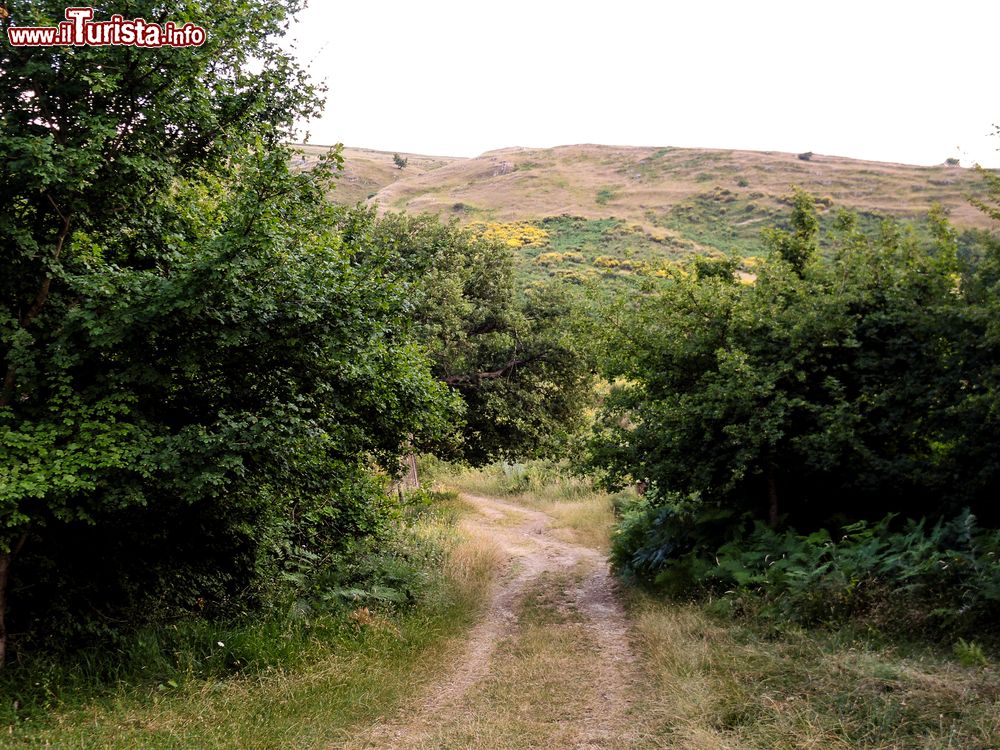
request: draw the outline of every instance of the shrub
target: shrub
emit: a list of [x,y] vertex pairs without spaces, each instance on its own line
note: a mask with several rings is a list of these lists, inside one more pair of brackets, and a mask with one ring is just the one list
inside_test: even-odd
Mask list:
[[[980,530],[968,510],[953,519],[929,526],[923,521],[906,521],[900,529],[892,515],[875,524],[860,522],[846,526],[837,539],[824,529],[805,536],[790,530],[780,533],[759,522],[750,531],[739,533],[739,521],[731,513],[702,507],[696,498],[672,497],[662,504],[644,497],[624,507],[613,541],[612,562],[620,572],[674,596],[714,594],[739,599],[749,595],[758,599],[768,613],[783,620],[811,625],[862,619],[882,629],[931,638],[955,638],[955,634],[1000,637],[1000,530]],[[711,540],[720,538],[720,528],[736,529],[728,542],[716,548]]]
[[500,242],[512,248],[533,247],[540,247],[548,244],[549,236],[547,231],[527,222],[476,222],[468,226],[467,230],[475,239],[487,242]]
[[953,650],[960,663],[964,666],[970,667],[975,666],[987,666],[989,662],[985,655],[981,646],[974,641],[969,642],[960,637],[954,645]]
[[606,188],[598,191],[596,195],[595,202],[600,205],[604,205],[615,199],[616,193],[610,189]]

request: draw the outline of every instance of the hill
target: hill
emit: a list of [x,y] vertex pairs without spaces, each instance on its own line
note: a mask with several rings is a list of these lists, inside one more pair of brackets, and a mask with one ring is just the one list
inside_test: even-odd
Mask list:
[[[751,256],[760,253],[760,228],[782,223],[788,215],[787,197],[796,185],[817,197],[823,223],[829,224],[839,207],[854,210],[869,227],[889,216],[923,231],[926,212],[939,203],[960,230],[987,228],[990,220],[970,205],[967,198],[982,187],[976,171],[946,164],[928,167],[865,161],[824,155],[662,147],[627,147],[584,144],[545,149],[503,148],[471,158],[406,155],[408,166],[401,170],[393,166],[392,153],[346,147],[345,170],[333,198],[341,203],[370,202],[385,210],[431,213],[463,222],[528,222],[543,229],[548,237],[522,246],[523,272],[530,276],[557,275],[584,278],[600,275],[621,275],[694,253]],[[306,147],[306,159],[320,147]]]
[[[395,165],[392,152],[385,152],[368,149],[347,147],[343,151],[345,159],[344,169],[340,176],[334,198],[338,203],[349,205],[373,199],[380,190],[399,180],[421,176],[465,159],[458,157],[438,157],[399,152],[399,155],[407,160],[407,166],[402,170]],[[296,145],[296,149],[301,153],[302,164],[312,162],[321,154],[329,150],[330,146]]]

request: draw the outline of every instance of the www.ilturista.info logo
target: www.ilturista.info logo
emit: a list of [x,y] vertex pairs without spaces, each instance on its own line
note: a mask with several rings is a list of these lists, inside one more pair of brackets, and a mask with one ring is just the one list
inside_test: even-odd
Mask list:
[[8,40],[12,46],[99,46],[114,45],[144,47],[174,47],[201,46],[207,39],[206,29],[191,23],[177,24],[168,21],[162,24],[148,23],[142,18],[125,20],[122,15],[112,15],[108,21],[93,21],[94,11],[93,7],[70,7],[65,10],[66,20],[53,27],[10,26],[7,30]]

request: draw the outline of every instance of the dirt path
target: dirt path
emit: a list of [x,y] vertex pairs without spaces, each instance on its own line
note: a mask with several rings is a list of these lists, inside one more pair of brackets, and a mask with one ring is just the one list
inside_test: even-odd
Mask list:
[[626,617],[617,599],[605,556],[596,550],[557,538],[551,530],[553,519],[545,513],[495,499],[465,495],[477,513],[464,521],[468,533],[485,535],[499,545],[508,559],[507,569],[497,584],[485,616],[473,630],[452,670],[401,715],[343,746],[353,748],[527,748],[532,747],[593,749],[634,747],[628,736],[631,675],[635,664],[628,640]]

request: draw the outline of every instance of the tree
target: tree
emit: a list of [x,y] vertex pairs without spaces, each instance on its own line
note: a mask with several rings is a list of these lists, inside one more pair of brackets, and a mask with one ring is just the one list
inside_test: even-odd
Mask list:
[[442,224],[436,217],[389,214],[378,218],[373,208],[345,210],[342,227],[346,240],[368,245],[377,253],[387,252],[395,259],[385,271],[407,286],[416,332],[430,359],[435,376],[462,399],[461,429],[456,445],[423,446],[477,463],[504,457],[522,457],[553,451],[564,445],[566,436],[578,427],[587,402],[593,366],[590,351],[574,327],[577,305],[566,288],[548,287],[532,289],[520,296],[515,288],[511,249],[500,242],[482,240],[455,224]]
[[394,165],[400,170],[404,169],[408,163],[408,159],[402,157],[397,153],[393,153],[393,159]]
[[651,484],[649,526],[630,529],[639,545],[662,539],[661,559],[694,553],[710,557],[725,540],[748,532],[754,520],[811,531],[858,519],[877,520],[892,512],[910,518],[948,519],[966,506],[990,524],[999,517],[993,498],[1000,481],[996,419],[1000,406],[994,370],[985,363],[997,354],[989,329],[997,287],[987,292],[978,269],[965,269],[969,281],[961,280],[954,233],[938,216],[934,243],[921,244],[889,222],[874,236],[863,235],[849,215],[839,218],[833,259],[809,262],[815,247],[815,224],[806,199],[798,197],[791,232],[771,232],[773,253],[752,285],[737,284],[727,275],[675,276],[655,294],[621,303],[610,321],[606,376],[618,384],[605,404],[601,432],[593,439],[593,462],[612,486],[643,478]]
[[[414,339],[402,290],[374,273],[386,261],[341,240],[325,197],[337,153],[310,173],[290,174],[286,147],[293,122],[317,111],[316,91],[276,42],[299,2],[284,2],[188,3],[185,18],[210,29],[203,48],[2,48],[0,63],[0,199],[0,372],[0,519],[0,664],[5,654],[8,582],[17,579],[25,597],[15,615],[36,628],[55,610],[42,591],[80,602],[79,587],[102,585],[86,576],[102,563],[114,583],[101,603],[82,595],[90,608],[106,605],[148,618],[151,603],[181,609],[202,598],[219,611],[263,596],[285,560],[305,549],[317,557],[373,530],[378,521],[380,485],[372,466],[394,467],[408,435],[439,431],[448,409],[448,391],[434,380]],[[24,2],[12,7],[7,25],[44,25],[63,13],[55,2]],[[162,6],[139,2],[130,11],[149,20],[163,16]]]
[[790,265],[797,275],[802,276],[808,263],[814,259],[818,250],[818,238],[819,224],[816,214],[814,199],[809,195],[797,188],[792,197],[793,210],[790,218],[791,232],[781,229],[771,228],[764,231],[765,242],[770,250]]

